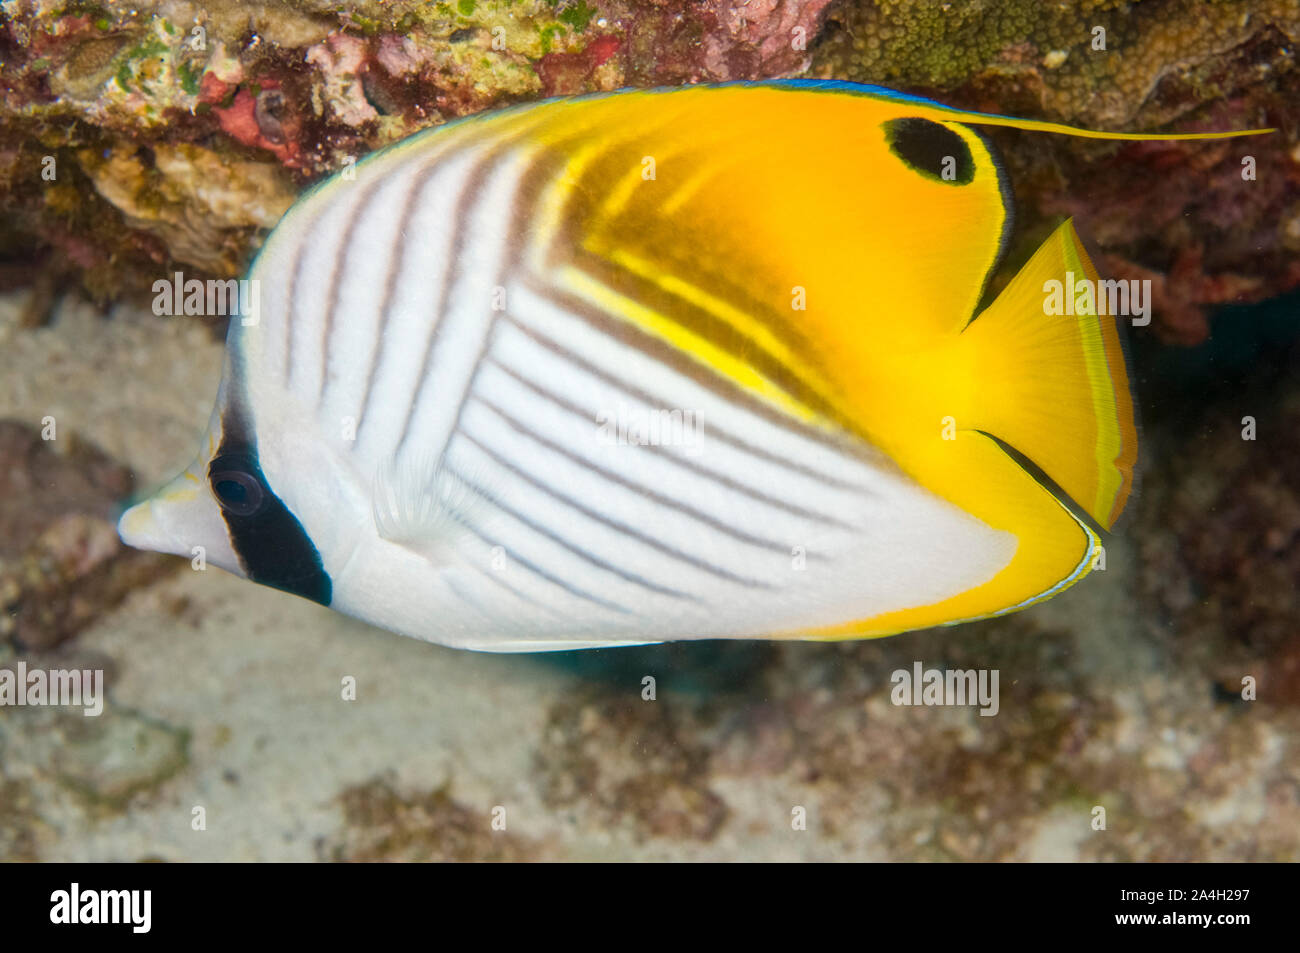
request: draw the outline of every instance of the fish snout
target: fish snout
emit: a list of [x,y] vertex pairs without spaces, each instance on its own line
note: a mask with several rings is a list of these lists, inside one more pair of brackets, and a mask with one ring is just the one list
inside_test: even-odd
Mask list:
[[134,548],[171,554],[193,559],[201,555],[203,560],[235,572],[241,572],[220,508],[200,477],[196,465],[185,471],[150,497],[128,508],[118,520],[118,534],[124,543]]
[[120,539],[127,545],[141,550],[163,551],[166,544],[156,515],[153,511],[153,499],[148,499],[128,508],[118,520],[117,529]]

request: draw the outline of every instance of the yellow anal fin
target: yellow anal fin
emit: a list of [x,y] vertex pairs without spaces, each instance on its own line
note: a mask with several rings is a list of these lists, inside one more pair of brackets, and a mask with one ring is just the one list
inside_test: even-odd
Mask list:
[[1100,539],[987,436],[979,432],[959,431],[952,440],[935,440],[913,461],[921,472],[923,482],[969,514],[995,528],[1012,533],[1017,539],[1016,551],[1005,567],[990,567],[990,578],[982,584],[935,603],[919,605],[822,629],[786,634],[779,637],[818,640],[835,640],[884,636],[926,627],[977,620],[1024,609],[1067,589],[1092,570]]

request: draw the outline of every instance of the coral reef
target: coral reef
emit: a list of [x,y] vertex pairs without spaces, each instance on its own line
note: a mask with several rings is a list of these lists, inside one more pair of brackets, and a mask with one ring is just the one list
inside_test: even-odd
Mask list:
[[828,0],[760,0],[740,9],[721,2],[667,3],[650,0],[593,5],[585,0],[498,0],[333,4],[298,2],[247,7],[235,2],[204,6],[172,0],[134,4],[5,0],[0,28],[0,202],[7,225],[0,233],[0,259],[8,261],[11,283],[35,265],[58,280],[71,275],[100,301],[143,289],[178,263],[218,276],[235,275],[246,265],[251,248],[306,182],[418,129],[501,104],[545,96],[646,85],[778,75],[807,67],[807,50]]
[[[1300,30],[1300,0],[1241,0],[1203,5],[1190,0],[1077,0],[1044,8],[1034,0],[944,3],[781,0],[464,0],[437,2],[355,0],[344,6],[303,0],[251,7],[232,1],[202,7],[184,0],[149,0],[129,6],[109,0],[3,0],[0,27],[0,252],[0,283],[38,268],[49,288],[71,276],[100,301],[143,289],[178,263],[221,277],[239,273],[261,235],[303,185],[378,147],[430,125],[502,104],[594,90],[803,74],[884,83],[982,109],[1126,130],[1278,125],[1278,135],[1249,145],[1126,147],[996,132],[1012,166],[1028,235],[1037,237],[1051,218],[1073,213],[1104,250],[1111,269],[1125,276],[1155,276],[1162,297],[1158,328],[1166,339],[1191,344],[1206,334],[1202,305],[1265,298],[1300,283],[1300,167],[1296,107],[1300,94],[1291,48]],[[1241,158],[1247,148],[1257,160],[1256,179],[1241,188]]]

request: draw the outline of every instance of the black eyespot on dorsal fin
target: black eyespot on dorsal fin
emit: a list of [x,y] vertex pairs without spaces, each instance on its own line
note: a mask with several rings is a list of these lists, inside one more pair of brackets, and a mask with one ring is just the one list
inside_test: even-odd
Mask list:
[[892,153],[911,169],[926,177],[946,184],[959,185],[969,184],[974,178],[975,162],[968,144],[960,135],[943,124],[919,117],[909,117],[887,121],[883,127]]

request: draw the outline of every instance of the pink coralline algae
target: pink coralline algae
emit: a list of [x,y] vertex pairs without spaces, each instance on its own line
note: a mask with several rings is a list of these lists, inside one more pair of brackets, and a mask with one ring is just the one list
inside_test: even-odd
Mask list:
[[203,77],[200,89],[200,101],[209,105],[224,132],[244,145],[265,149],[274,154],[279,161],[290,168],[301,167],[300,148],[296,139],[301,123],[288,107],[278,81],[268,78],[257,84],[257,93],[246,87],[236,88],[220,80],[211,72]]
[[588,89],[595,70],[608,61],[620,49],[621,41],[615,36],[600,36],[579,53],[552,53],[544,56],[533,66],[542,82],[545,93],[549,96],[578,94]]
[[366,97],[362,77],[371,54],[369,44],[362,38],[339,33],[329,35],[325,42],[312,47],[306,52],[306,62],[319,70],[324,83],[324,90],[330,101],[335,118],[347,125],[355,127],[378,118],[379,114]]
[[741,4],[728,0],[711,0],[702,5],[714,19],[717,26],[703,37],[703,66],[711,77],[722,79],[752,79],[805,70],[809,64],[809,50],[820,26],[822,14],[832,0],[750,0]]

